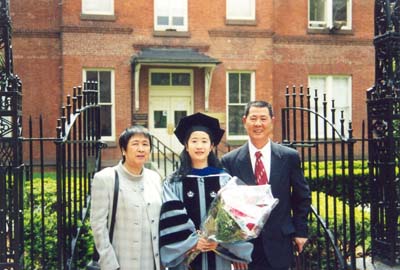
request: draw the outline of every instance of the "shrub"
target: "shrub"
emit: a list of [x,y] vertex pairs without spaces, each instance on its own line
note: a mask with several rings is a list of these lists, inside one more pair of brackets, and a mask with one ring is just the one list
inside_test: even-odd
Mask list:
[[[42,182],[40,176],[34,175],[32,182],[27,181],[25,185],[25,191],[24,200],[25,204],[24,211],[24,261],[25,269],[58,269],[57,264],[57,210],[56,206],[57,200],[56,190],[57,192],[56,178],[54,173],[46,174],[43,180],[44,189],[42,193]],[[83,223],[77,224],[81,228],[76,248],[77,253],[75,255],[76,261],[75,265],[80,269],[84,268],[85,264],[90,261],[93,250],[93,242],[88,219]]]
[[353,186],[350,191],[350,180],[348,173],[348,162],[335,162],[335,171],[333,168],[333,162],[330,161],[325,164],[325,162],[318,162],[305,163],[304,168],[305,176],[307,179],[310,186],[311,190],[316,191],[323,192],[327,194],[340,199],[346,202],[350,202],[350,192],[354,192],[354,201],[355,205],[362,205],[366,206],[370,203],[368,167],[366,163],[361,161],[355,161],[354,164]]
[[[325,202],[325,194],[319,198],[319,214],[327,224],[328,229],[333,233],[334,239],[341,254],[346,254],[349,256],[350,251],[349,246],[350,233],[348,220],[346,224],[342,218],[344,215],[344,210],[348,218],[350,209],[348,205],[345,205],[343,212],[343,202],[336,199],[336,203],[337,207],[336,212],[333,208],[335,198],[331,196],[328,196]],[[331,269],[336,269],[335,253],[333,247],[326,237],[326,235],[321,225],[318,224],[316,219],[314,217],[309,227],[309,243],[306,245],[305,252],[308,263],[311,264],[310,269],[328,269],[328,263]],[[357,253],[356,256],[364,256],[370,253],[371,249],[370,226],[370,219],[368,215],[363,216],[363,212],[359,209],[355,207],[355,245]],[[317,205],[318,198],[316,192],[312,192],[312,199],[313,205]],[[326,212],[326,203],[328,203],[328,212]],[[336,219],[336,229],[334,226]],[[349,258],[343,258],[346,260]]]

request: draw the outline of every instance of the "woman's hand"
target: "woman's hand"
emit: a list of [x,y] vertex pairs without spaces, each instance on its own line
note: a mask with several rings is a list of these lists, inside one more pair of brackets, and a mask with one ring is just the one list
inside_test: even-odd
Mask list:
[[216,249],[218,245],[218,243],[214,241],[208,240],[202,237],[200,237],[195,247],[195,249],[200,251],[201,252],[206,252],[211,251]]
[[247,270],[248,268],[248,267],[247,263],[236,262],[232,262],[234,268],[232,269],[237,270]]

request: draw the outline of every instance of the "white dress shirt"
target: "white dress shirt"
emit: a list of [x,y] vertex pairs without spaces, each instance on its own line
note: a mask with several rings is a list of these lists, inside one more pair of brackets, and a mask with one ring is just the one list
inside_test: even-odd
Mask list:
[[257,148],[251,143],[250,139],[248,143],[249,147],[249,151],[252,167],[254,173],[255,168],[255,164],[256,158],[255,154],[258,150],[262,153],[261,160],[263,164],[267,174],[268,182],[269,180],[270,173],[271,167],[271,145],[270,140],[263,148],[259,149]]

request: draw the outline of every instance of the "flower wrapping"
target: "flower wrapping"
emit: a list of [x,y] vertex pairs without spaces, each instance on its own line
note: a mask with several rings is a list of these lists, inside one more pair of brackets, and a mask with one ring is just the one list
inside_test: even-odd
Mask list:
[[[278,203],[279,200],[273,197],[270,185],[247,185],[237,177],[232,177],[228,183],[224,187],[219,190],[210,207],[206,218],[202,224],[199,236],[221,243],[233,243],[239,241],[246,241],[258,237],[269,217],[272,211]],[[186,261],[189,265],[200,252],[197,251],[190,254]]]
[[268,219],[272,211],[278,203],[278,199],[274,198],[272,194],[270,185],[247,185],[237,177],[233,177],[224,187],[220,189],[209,210],[208,215],[201,227],[202,234],[211,240],[219,242],[232,243],[232,242],[248,240],[258,237],[264,225]]

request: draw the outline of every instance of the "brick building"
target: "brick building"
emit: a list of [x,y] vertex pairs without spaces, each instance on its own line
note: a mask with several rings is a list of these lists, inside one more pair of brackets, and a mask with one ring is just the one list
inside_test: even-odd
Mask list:
[[328,99],[335,98],[337,107],[343,109],[347,119],[352,119],[356,137],[361,123],[366,117],[365,91],[374,84],[374,57],[373,36],[374,0],[305,0],[289,1],[243,0],[199,1],[177,0],[147,0],[125,1],[102,0],[63,1],[57,0],[10,1],[13,26],[13,46],[15,71],[23,80],[23,114],[35,116],[42,112],[47,126],[47,136],[54,136],[60,106],[65,102],[65,97],[73,88],[86,80],[100,81],[100,102],[103,114],[102,136],[109,146],[104,152],[106,160],[118,159],[120,154],[115,147],[119,133],[131,123],[147,124],[152,133],[174,149],[179,150],[179,145],[172,133],[174,126],[182,115],[200,111],[219,118],[226,131],[224,141],[234,144],[245,139],[240,117],[244,104],[253,99],[269,100],[275,107],[276,117],[275,140],[280,139],[280,108],[283,104],[286,85],[302,85],[320,89],[327,94]]

